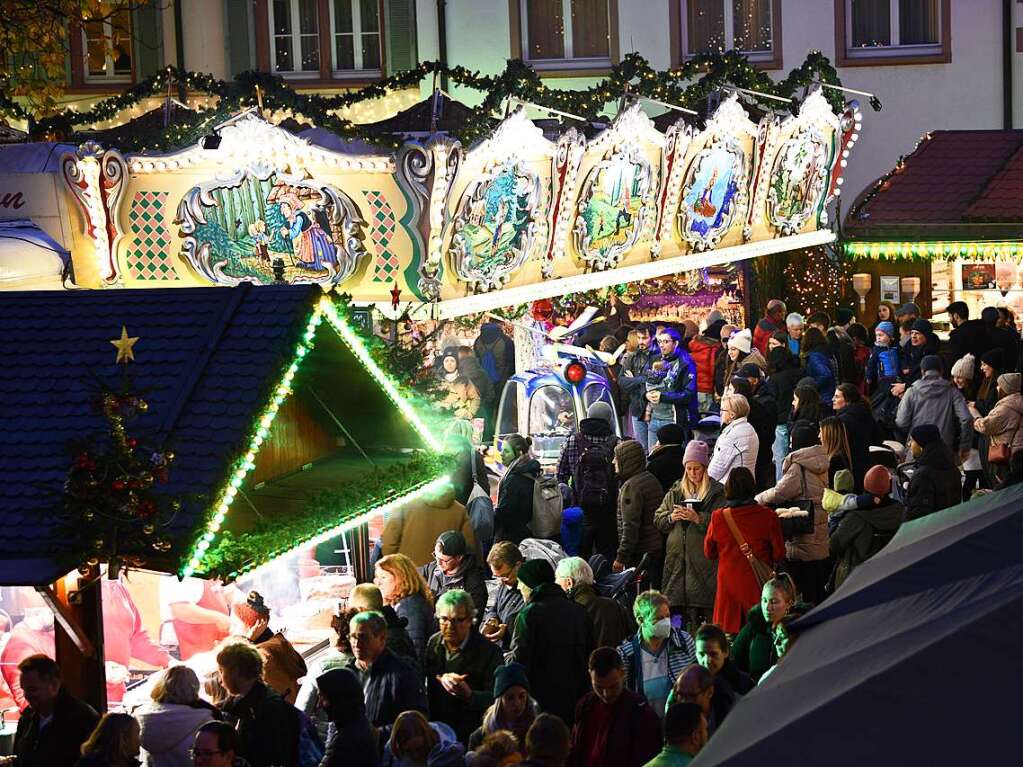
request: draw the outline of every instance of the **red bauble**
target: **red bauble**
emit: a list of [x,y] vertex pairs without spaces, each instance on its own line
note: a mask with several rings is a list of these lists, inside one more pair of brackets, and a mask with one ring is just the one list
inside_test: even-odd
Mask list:
[[126,483],[121,480],[116,480],[111,483],[111,487],[114,491],[118,491],[118,492],[122,491],[126,489]]
[[129,449],[135,449],[137,446],[137,440],[134,438],[129,438],[125,441]]

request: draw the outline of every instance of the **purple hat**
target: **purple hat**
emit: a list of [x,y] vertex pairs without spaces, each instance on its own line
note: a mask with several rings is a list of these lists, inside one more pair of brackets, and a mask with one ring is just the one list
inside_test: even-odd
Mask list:
[[705,467],[709,465],[709,448],[707,443],[699,440],[691,440],[687,445],[684,454],[683,461],[683,465],[690,462],[695,462],[699,463]]

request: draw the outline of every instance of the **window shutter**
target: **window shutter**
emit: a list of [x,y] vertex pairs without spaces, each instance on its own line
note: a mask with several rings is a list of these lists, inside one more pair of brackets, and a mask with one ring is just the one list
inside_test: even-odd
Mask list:
[[224,0],[225,42],[229,77],[233,78],[239,74],[256,68],[255,57],[254,26],[252,12],[252,0]]
[[149,3],[135,8],[132,13],[133,25],[133,50],[135,57],[135,69],[136,81],[140,81],[152,75],[164,65],[164,52],[163,47],[160,3]]
[[413,68],[418,64],[414,0],[385,0],[386,60],[387,73],[391,74]]

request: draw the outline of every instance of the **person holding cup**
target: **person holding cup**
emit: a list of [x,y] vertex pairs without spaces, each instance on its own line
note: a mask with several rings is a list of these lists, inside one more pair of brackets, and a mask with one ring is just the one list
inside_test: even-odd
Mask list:
[[684,475],[669,490],[654,516],[654,524],[667,537],[661,591],[667,596],[672,608],[672,613],[684,615],[686,628],[692,632],[712,617],[716,585],[716,562],[706,559],[703,543],[713,510],[724,505],[724,487],[707,473],[710,449],[705,442],[694,440],[688,443],[683,457]]

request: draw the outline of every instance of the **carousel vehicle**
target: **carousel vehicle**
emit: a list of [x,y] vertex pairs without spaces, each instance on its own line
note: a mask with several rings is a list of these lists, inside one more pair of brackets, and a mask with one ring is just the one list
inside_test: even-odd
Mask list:
[[545,468],[556,464],[567,437],[576,431],[589,406],[599,401],[607,403],[615,414],[614,423],[615,432],[619,432],[617,413],[606,376],[598,372],[605,368],[598,358],[585,358],[585,351],[582,355],[553,362],[546,366],[514,375],[507,382],[500,400],[495,437],[497,441],[517,432],[532,438],[534,455]]

